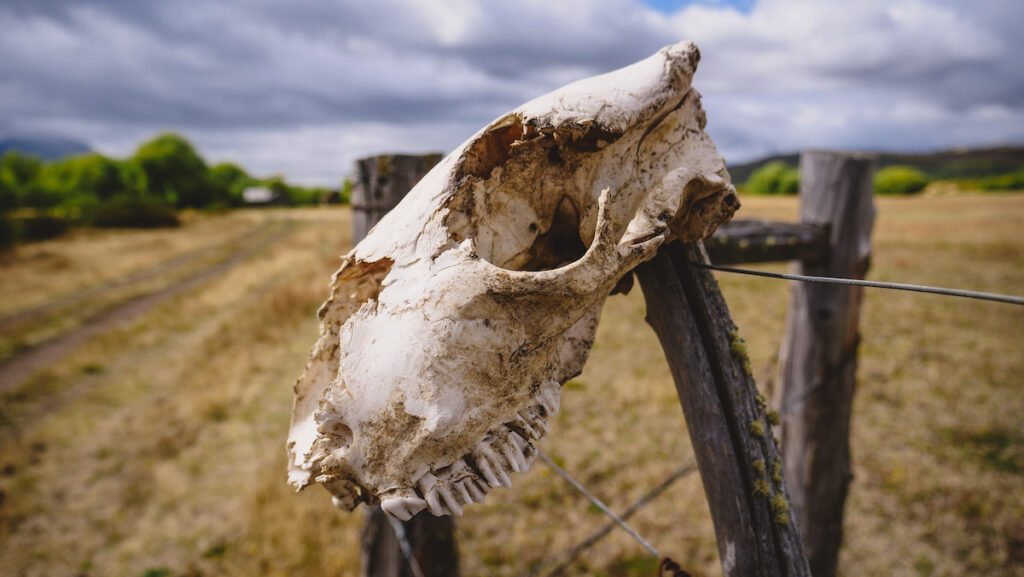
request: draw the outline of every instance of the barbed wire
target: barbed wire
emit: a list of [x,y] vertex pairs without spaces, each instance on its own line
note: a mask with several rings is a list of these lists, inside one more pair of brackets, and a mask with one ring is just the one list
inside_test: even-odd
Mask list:
[[902,283],[844,278],[815,276],[786,273],[777,273],[717,265],[691,261],[690,264],[696,267],[730,273],[779,279],[827,284],[847,285],[925,293],[997,302],[1018,305],[1024,305],[1024,297],[985,292]]

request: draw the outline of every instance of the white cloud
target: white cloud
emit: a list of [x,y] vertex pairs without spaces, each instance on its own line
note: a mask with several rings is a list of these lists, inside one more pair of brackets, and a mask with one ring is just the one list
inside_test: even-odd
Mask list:
[[730,161],[810,146],[917,149],[1024,141],[1024,69],[1017,61],[1024,42],[1017,28],[1024,6],[1015,0],[931,0],[760,0],[748,12],[700,2],[666,16],[633,0],[527,0],[515,3],[461,0],[445,3],[402,0],[324,2],[319,0],[229,2],[224,0],[183,5],[116,0],[11,0],[0,9],[0,116],[9,130],[58,132],[82,138],[109,153],[124,154],[159,129],[176,129],[193,138],[210,159],[234,159],[258,173],[282,173],[305,182],[337,182],[358,156],[378,152],[450,149],[489,120],[517,104],[571,80],[621,66],[683,37],[698,41],[704,57],[697,79],[709,113],[709,130]]

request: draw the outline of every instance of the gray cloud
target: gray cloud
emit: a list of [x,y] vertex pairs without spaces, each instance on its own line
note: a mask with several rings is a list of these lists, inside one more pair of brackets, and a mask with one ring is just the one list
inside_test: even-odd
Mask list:
[[389,0],[367,2],[314,0],[181,3],[122,0],[7,0],[0,8],[0,131],[55,132],[85,139],[106,152],[123,155],[157,130],[176,129],[190,136],[211,159],[234,159],[260,173],[281,172],[306,181],[334,182],[349,170],[353,158],[374,152],[449,149],[503,111],[573,79],[622,66],[682,37],[698,41],[704,57],[697,80],[709,112],[709,129],[728,159],[741,160],[767,153],[810,146],[916,149],[1024,141],[1024,69],[1018,62],[1024,42],[1016,27],[1024,20],[1024,4],[1011,0],[971,3],[964,0],[868,0],[856,3],[818,0],[761,0],[745,13],[717,4],[694,4],[670,16],[648,9],[636,0],[531,0],[509,4],[458,0],[442,3]]

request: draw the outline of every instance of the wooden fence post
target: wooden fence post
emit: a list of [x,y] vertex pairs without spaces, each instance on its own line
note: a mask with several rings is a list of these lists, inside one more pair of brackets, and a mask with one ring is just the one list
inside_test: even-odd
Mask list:
[[353,241],[357,242],[364,238],[371,227],[377,223],[385,214],[397,205],[412,188],[443,156],[439,153],[420,155],[380,155],[360,159],[355,162],[356,172],[351,201],[353,212]]
[[[859,339],[859,320],[863,288],[798,282],[793,283],[785,337],[781,347],[779,383],[773,399],[782,414],[782,438],[785,477],[814,577],[834,577],[842,538],[843,511],[851,475],[849,435]],[[874,160],[868,156],[815,150],[801,156],[801,222],[828,226],[828,251],[823,259],[797,261],[794,268],[798,274],[864,279],[871,255],[871,234],[875,213],[873,198]]]
[[[356,160],[356,179],[352,193],[353,223],[353,243],[360,241],[375,224],[406,195],[409,191],[441,158],[440,154],[422,155],[382,155]],[[454,520],[450,517],[434,517],[426,510],[402,524],[406,535],[424,577],[457,577],[459,573]],[[380,507],[369,507],[367,511],[361,536],[362,577],[416,577],[402,553],[394,529]]]
[[642,264],[636,271],[647,303],[647,320],[657,334],[669,364],[683,410],[713,520],[723,573],[727,577],[810,577],[781,476],[781,464],[764,398],[758,395],[744,347],[716,281],[707,270],[694,267],[691,263],[707,261],[699,243],[684,245],[674,243],[661,249],[652,261]]

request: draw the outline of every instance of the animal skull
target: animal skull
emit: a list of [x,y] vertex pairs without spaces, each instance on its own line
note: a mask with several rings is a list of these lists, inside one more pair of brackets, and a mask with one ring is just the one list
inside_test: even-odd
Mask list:
[[705,118],[698,93],[690,86],[700,55],[693,43],[679,43],[623,69],[570,84],[500,117],[442,160],[345,258],[332,280],[330,297],[320,310],[320,337],[297,384],[288,448],[291,483],[300,489],[317,482],[328,488],[336,505],[351,511],[361,502],[380,503],[385,512],[404,520],[426,508],[435,515],[460,514],[464,505],[481,501],[492,488],[510,486],[509,472],[526,472],[535,454],[534,444],[548,432],[548,419],[559,410],[560,385],[581,372],[593,340],[602,304],[621,278],[670,239],[693,240],[707,237],[739,207],[723,162],[704,130]]

